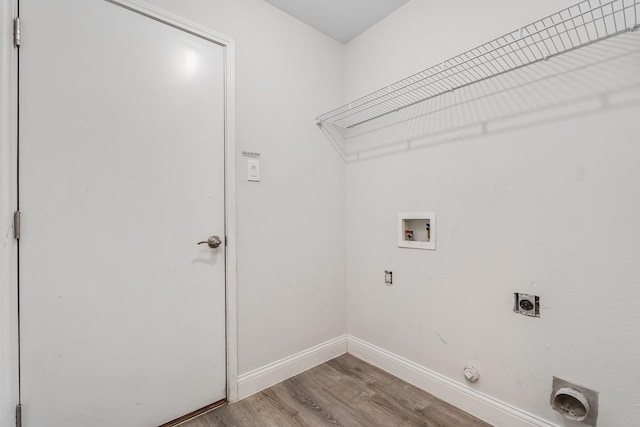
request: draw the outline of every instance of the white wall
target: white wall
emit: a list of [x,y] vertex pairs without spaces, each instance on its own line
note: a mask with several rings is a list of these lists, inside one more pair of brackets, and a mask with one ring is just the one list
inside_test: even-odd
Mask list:
[[[382,138],[374,133],[357,139],[357,143],[383,144],[410,133],[414,143],[428,142],[421,148],[350,163],[347,167],[347,303],[348,333],[464,384],[462,369],[467,362],[480,369],[481,379],[472,388],[544,419],[563,425],[562,418],[548,407],[553,375],[600,391],[600,426],[634,426],[640,413],[640,311],[636,308],[640,295],[640,143],[640,79],[640,40],[636,31],[634,38],[620,39],[607,46],[634,45],[635,53],[513,91],[491,95],[485,103],[466,103],[430,121],[435,127],[451,122],[449,137],[434,139],[430,129],[386,130]],[[569,5],[574,0],[529,2],[507,0],[442,2],[413,0],[346,46],[344,86],[348,98],[358,97]],[[397,248],[397,212],[437,211],[437,248],[436,252]],[[542,297],[542,318],[530,318],[512,313],[514,291],[530,292]],[[459,138],[455,123],[464,116],[491,117],[484,131]],[[590,54],[599,55],[594,49],[567,57],[578,64]],[[553,58],[546,67],[571,67],[571,62]],[[384,270],[393,270],[394,286],[384,286]],[[516,115],[507,119],[495,111],[502,106]],[[463,97],[473,93],[461,91],[451,95]],[[535,103],[533,110],[518,104]],[[581,93],[573,100],[573,90]]]
[[412,0],[350,42],[345,48],[344,83],[346,102],[366,94],[424,69],[502,35],[517,28],[549,15],[577,2],[573,0],[541,0],[537,2],[496,0],[481,2],[470,0],[440,1]]
[[[152,4],[233,38],[236,44],[236,142],[237,148],[238,312],[239,374],[245,373],[345,333],[345,238],[344,234],[345,206],[344,165],[316,127],[314,119],[318,113],[342,101],[342,45],[303,24],[261,0],[196,0],[185,2],[153,0]],[[247,182],[246,158],[241,155],[242,151],[260,152],[261,183]]]

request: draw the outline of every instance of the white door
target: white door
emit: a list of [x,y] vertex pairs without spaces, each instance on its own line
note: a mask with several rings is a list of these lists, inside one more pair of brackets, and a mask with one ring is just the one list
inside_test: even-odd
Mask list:
[[216,249],[196,244],[214,234],[224,239],[224,48],[203,38],[102,0],[20,0],[23,31],[20,52],[20,139],[19,182],[22,231],[20,242],[21,401],[24,427],[126,427],[157,426],[226,397],[225,327],[225,244]]

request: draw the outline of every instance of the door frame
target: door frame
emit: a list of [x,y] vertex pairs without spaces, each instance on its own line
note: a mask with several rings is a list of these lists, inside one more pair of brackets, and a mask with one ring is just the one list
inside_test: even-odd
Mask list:
[[18,8],[17,0],[0,0],[0,28],[4,29],[0,37],[0,100],[0,235],[2,240],[0,244],[0,425],[14,425],[16,406],[19,401],[19,358],[17,265],[18,247],[17,242],[13,237],[13,213],[17,208],[17,151],[18,99],[17,95],[18,79],[18,49],[14,47],[13,36],[13,19],[17,16]]
[[[18,14],[18,0],[0,1],[0,21],[6,30],[5,34],[0,34],[0,93],[10,95],[0,97],[0,235],[2,239],[0,243],[0,381],[0,425],[15,421],[15,407],[20,403],[19,380],[19,352],[18,243],[13,237],[13,212],[19,208],[18,193],[18,49],[13,44],[13,20]],[[104,0],[113,4],[219,45],[223,47],[225,86],[224,112],[225,148],[225,184],[224,188],[226,252],[225,262],[226,314],[226,377],[227,401],[237,401],[238,392],[237,355],[237,285],[236,225],[235,102],[235,47],[233,39],[139,0]]]

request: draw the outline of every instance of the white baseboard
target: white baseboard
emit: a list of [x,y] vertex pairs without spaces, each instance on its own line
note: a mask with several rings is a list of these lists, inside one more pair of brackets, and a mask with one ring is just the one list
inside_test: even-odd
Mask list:
[[238,378],[238,401],[267,388],[343,354],[347,352],[347,336],[343,335],[295,354],[241,375]]
[[347,351],[353,355],[461,409],[497,427],[558,427],[558,426],[494,398],[463,385],[406,359],[355,337],[347,334]]
[[243,399],[347,352],[479,418],[497,427],[558,427],[558,426],[499,400],[470,388],[404,358],[351,335],[343,335],[239,376],[238,381],[238,400]]

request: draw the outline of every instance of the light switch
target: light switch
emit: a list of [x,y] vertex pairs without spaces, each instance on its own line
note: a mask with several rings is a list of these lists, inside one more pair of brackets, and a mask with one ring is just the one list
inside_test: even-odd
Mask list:
[[251,159],[252,160],[248,160],[248,181],[259,182],[260,180],[259,160]]

